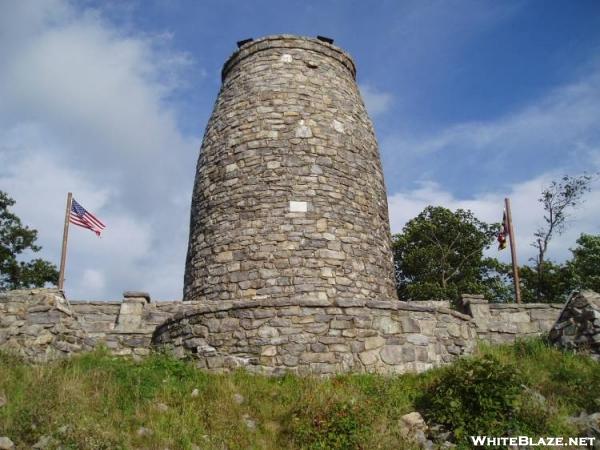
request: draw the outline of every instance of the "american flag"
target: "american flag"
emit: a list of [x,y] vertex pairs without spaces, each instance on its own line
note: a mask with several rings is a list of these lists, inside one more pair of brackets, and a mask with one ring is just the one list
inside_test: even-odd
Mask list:
[[84,208],[77,202],[72,198],[71,208],[69,216],[69,222],[75,225],[92,230],[96,235],[100,236],[101,231],[105,228],[105,225],[98,219]]

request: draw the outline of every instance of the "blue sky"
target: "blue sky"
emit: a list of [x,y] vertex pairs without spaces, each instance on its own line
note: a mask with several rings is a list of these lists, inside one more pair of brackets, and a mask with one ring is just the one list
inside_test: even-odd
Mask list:
[[[136,1],[70,2],[66,0],[10,1],[0,1],[0,59],[5,62],[0,75],[0,187],[18,201],[15,209],[25,222],[38,229],[44,257],[58,262],[65,193],[71,189],[80,203],[95,212],[109,225],[101,240],[82,229],[72,230],[67,277],[67,294],[72,298],[118,298],[124,289],[142,289],[161,299],[180,298],[194,168],[203,132],[219,88],[221,67],[239,39],[282,33],[329,36],[353,56],[358,68],[358,81],[378,136],[388,191],[392,232],[397,232],[429,203],[472,209],[481,220],[500,221],[504,196],[512,197],[521,263],[531,256],[530,240],[542,217],[537,200],[542,186],[565,173],[600,170],[600,3],[596,1],[370,1]],[[552,244],[550,257],[560,261],[566,257],[580,232],[599,233],[600,187],[596,184],[586,203],[573,214],[568,232]]]

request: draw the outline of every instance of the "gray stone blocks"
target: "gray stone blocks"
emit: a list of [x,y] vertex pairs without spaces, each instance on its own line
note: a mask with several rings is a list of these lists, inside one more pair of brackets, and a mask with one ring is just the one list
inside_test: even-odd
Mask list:
[[373,129],[355,81],[355,67],[351,58],[339,48],[320,40],[284,35],[255,40],[244,45],[230,57],[223,67],[223,84],[207,127],[199,157],[191,210],[190,234],[184,286],[184,300],[201,302],[274,298],[299,299],[306,295],[333,305],[337,301],[357,302],[368,299],[396,299],[386,195],[378,149]]

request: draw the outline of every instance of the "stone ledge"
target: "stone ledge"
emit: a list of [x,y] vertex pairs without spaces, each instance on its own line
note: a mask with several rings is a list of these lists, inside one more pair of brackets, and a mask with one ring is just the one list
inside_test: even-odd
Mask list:
[[150,294],[146,292],[138,291],[126,291],[122,294],[126,302],[127,301],[131,299],[143,299],[148,303],[152,302],[151,301]]
[[545,303],[526,303],[518,304],[510,303],[512,304],[494,303],[488,303],[491,310],[492,309],[519,309],[517,310],[526,309],[546,309],[550,308],[559,310],[563,308],[563,304]]
[[424,306],[412,304],[412,302],[405,302],[393,300],[389,301],[364,301],[360,300],[356,301],[337,301],[333,303],[327,300],[313,299],[292,300],[290,299],[283,298],[279,299],[268,299],[241,301],[225,301],[213,304],[204,303],[195,305],[195,308],[184,311],[180,311],[159,326],[163,327],[172,321],[178,321],[185,317],[189,317],[211,313],[224,312],[236,309],[242,310],[247,309],[275,308],[288,307],[327,308],[331,307],[350,308],[363,308],[367,311],[370,309],[397,310],[447,314],[465,321],[471,321],[474,319],[470,316],[445,307]]
[[81,305],[85,306],[86,305],[94,306],[117,305],[117,306],[121,304],[123,302],[120,300],[109,300],[105,301],[93,300],[69,300],[69,303],[76,306]]

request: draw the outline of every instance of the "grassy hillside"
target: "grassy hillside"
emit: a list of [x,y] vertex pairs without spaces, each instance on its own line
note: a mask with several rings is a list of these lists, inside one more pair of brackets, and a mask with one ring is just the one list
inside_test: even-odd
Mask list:
[[[401,415],[418,409],[427,417],[446,423],[447,428],[474,421],[481,406],[497,415],[488,419],[494,424],[476,424],[493,432],[505,430],[525,432],[535,436],[575,436],[576,432],[565,418],[583,411],[600,411],[600,365],[584,357],[561,353],[537,340],[504,347],[481,346],[477,356],[464,362],[423,374],[392,377],[365,375],[348,375],[325,379],[294,377],[270,378],[239,372],[221,375],[204,373],[191,365],[162,355],[154,355],[141,362],[112,357],[101,350],[52,365],[32,366],[6,354],[0,354],[0,394],[7,402],[0,409],[0,436],[8,436],[21,448],[29,448],[42,436],[52,437],[48,448],[99,449],[191,449],[370,448],[394,449],[413,448],[401,440],[398,422]],[[443,400],[455,396],[451,406]],[[487,372],[499,373],[502,378],[495,378]]]

